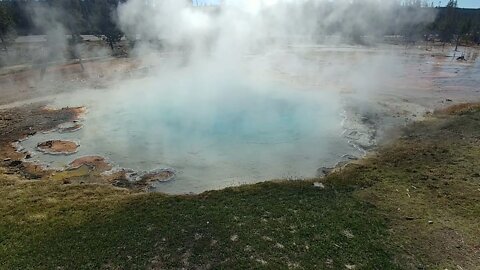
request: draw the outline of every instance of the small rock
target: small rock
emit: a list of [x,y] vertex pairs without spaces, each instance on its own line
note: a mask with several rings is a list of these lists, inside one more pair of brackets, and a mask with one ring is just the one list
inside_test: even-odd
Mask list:
[[11,167],[16,167],[22,164],[22,162],[18,160],[13,160],[15,161],[11,161],[9,165]]
[[354,238],[354,237],[353,233],[349,230],[345,230],[341,232],[343,233],[342,234],[346,237],[350,239]]
[[32,158],[31,154],[27,154],[25,157],[25,159],[29,159]]
[[268,262],[262,259],[256,259],[257,262],[263,265],[266,265],[267,263]]
[[165,182],[171,181],[175,178],[176,172],[174,169],[169,168],[166,168],[162,169],[158,169],[150,171],[144,172],[130,172],[126,174],[126,177],[128,181],[133,182],[138,182],[142,181],[146,183]]
[[267,236],[262,236],[262,238],[263,240],[271,242],[272,240],[273,239]]
[[324,189],[325,187],[325,185],[324,184],[319,182],[316,182],[312,185],[316,188]]
[[6,158],[2,161],[6,162],[11,161],[11,158]]
[[429,220],[428,223],[429,224],[433,224],[433,221]]
[[447,102],[452,102],[454,100],[450,99],[446,99]]
[[348,154],[346,154],[342,156],[343,159],[348,160],[356,160],[360,159],[356,156]]
[[238,235],[234,234],[236,235],[232,235],[230,238],[230,240],[234,242],[238,241],[238,237],[239,239]]
[[350,270],[355,269],[356,269],[356,265],[354,265],[346,264],[345,267]]
[[404,218],[407,220],[413,220],[416,218],[408,216]]

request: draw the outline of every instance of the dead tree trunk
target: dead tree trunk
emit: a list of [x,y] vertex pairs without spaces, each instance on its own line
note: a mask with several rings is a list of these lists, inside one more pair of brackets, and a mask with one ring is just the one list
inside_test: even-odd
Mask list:
[[76,34],[72,34],[72,38],[69,49],[70,51],[71,57],[74,59],[78,59],[78,61],[81,67],[83,73],[85,70],[84,66],[82,62],[82,58],[79,50],[77,46],[79,42],[81,39],[80,35],[78,35],[78,39],[77,40],[77,36],[74,35]]
[[44,49],[44,56],[42,60],[41,66],[41,70],[40,75],[42,80],[44,78],[49,61],[50,60],[51,52],[49,47],[45,48]]
[[8,49],[3,35],[0,34],[0,40],[2,44],[2,45],[7,53],[8,53]]
[[456,44],[455,51],[458,52],[458,47],[460,39],[460,35],[459,34],[456,38]]

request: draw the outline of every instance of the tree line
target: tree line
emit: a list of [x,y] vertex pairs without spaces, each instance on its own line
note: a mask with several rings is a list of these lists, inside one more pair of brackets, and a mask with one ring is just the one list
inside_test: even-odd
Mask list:
[[[116,10],[119,4],[129,0],[0,0],[0,40],[5,50],[17,35],[41,35],[46,34],[53,23],[60,24],[63,28],[66,35],[72,35],[71,42],[75,42],[80,39],[80,35],[95,35],[101,37],[113,49],[115,44],[120,41],[124,34],[117,25]],[[480,44],[480,9],[459,9],[456,0],[450,0],[445,7],[436,7],[426,1],[414,0],[402,0],[394,15],[389,14],[385,16],[396,16],[390,20],[393,21],[402,18],[407,21],[400,26],[394,24],[388,29],[384,29],[382,35],[398,35],[403,37],[406,42],[413,42],[424,39],[459,44],[460,42]],[[437,14],[432,23],[418,23],[413,21],[408,24],[408,17],[414,14],[422,14],[418,11],[431,11]],[[352,36],[358,37],[369,34],[370,29],[355,29],[351,26]],[[43,9],[44,13],[39,15]]]
[[73,36],[69,42],[75,42],[79,40],[81,35],[95,35],[102,38],[113,50],[115,43],[119,42],[124,35],[117,25],[116,10],[119,4],[127,0],[0,0],[0,38],[5,49],[9,43],[17,36],[36,35],[46,35],[51,28],[60,25],[65,34]]
[[428,34],[433,34],[437,35],[439,40],[444,43],[453,42],[457,48],[460,42],[469,43],[480,44],[480,9],[462,9],[458,8],[457,0],[450,0],[446,7],[438,8],[438,11],[436,19],[432,24],[428,25],[424,31]]

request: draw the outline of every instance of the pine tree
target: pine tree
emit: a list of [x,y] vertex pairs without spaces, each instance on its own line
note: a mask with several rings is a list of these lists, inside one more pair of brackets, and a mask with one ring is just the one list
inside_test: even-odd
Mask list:
[[14,22],[10,8],[6,2],[0,2],[0,40],[6,52],[7,50],[8,52],[7,44],[13,40],[13,36],[14,31],[13,30]]

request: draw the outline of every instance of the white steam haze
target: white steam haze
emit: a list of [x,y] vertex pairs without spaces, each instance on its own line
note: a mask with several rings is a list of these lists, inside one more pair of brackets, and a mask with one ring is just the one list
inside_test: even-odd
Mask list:
[[191,1],[183,0],[165,0],[159,1],[137,0],[131,0],[120,7],[118,11],[120,25],[129,36],[139,36],[143,39],[150,40],[161,40],[173,46],[186,45],[192,46],[197,53],[213,52],[214,55],[225,54],[234,55],[243,53],[254,48],[269,49],[273,46],[299,38],[316,41],[326,35],[335,35],[337,42],[346,40],[359,33],[366,35],[382,35],[391,30],[397,30],[406,25],[412,25],[433,20],[435,14],[430,10],[399,10],[400,1],[396,0],[272,0],[235,0],[225,1],[219,6],[199,7],[192,5]]
[[[361,145],[352,145],[344,135],[353,119],[346,119],[345,108],[352,100],[366,102],[402,73],[402,63],[395,54],[382,50],[374,54],[367,47],[336,46],[360,40],[374,40],[392,28],[433,20],[433,14],[413,12],[406,17],[397,14],[398,1],[367,0],[363,1],[264,0],[226,1],[221,6],[197,7],[187,0],[130,0],[118,7],[118,23],[128,37],[137,37],[137,42],[133,54],[146,67],[147,77],[120,80],[104,91],[85,90],[70,99],[71,105],[85,104],[89,109],[84,128],[75,134],[58,134],[61,139],[80,139],[81,146],[78,154],[70,159],[83,155],[103,155],[117,165],[138,170],[149,170],[166,167],[175,169],[178,173],[174,181],[157,185],[158,191],[175,193],[198,192],[243,183],[249,183],[278,178],[301,178],[314,177],[318,168],[334,166],[345,155],[361,156],[364,152],[359,146],[372,147],[370,132],[358,127],[356,133],[366,133]],[[24,144],[32,146],[52,135],[40,135]],[[59,161],[54,157],[48,157],[54,163]],[[348,99],[341,93],[350,93]],[[318,46],[319,42],[330,46]]]

